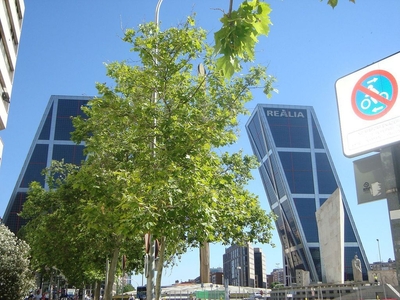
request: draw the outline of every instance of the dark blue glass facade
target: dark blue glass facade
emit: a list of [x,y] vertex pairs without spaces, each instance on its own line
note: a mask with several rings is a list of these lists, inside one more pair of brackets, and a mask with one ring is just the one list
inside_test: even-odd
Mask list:
[[6,226],[16,234],[22,226],[26,224],[25,220],[19,217],[18,214],[22,209],[30,183],[35,180],[45,186],[45,178],[41,173],[43,169],[50,166],[52,160],[63,160],[67,163],[71,163],[79,165],[85,158],[83,151],[84,145],[77,145],[70,140],[70,135],[73,130],[72,119],[70,118],[80,115],[84,115],[81,109],[91,98],[86,96],[51,96],[35,136],[21,172],[10,199],[3,220]]
[[[284,253],[285,267],[288,282],[295,282],[295,269],[310,271],[311,280],[315,282],[322,281],[322,274],[318,230],[315,212],[330,196],[340,185],[338,178],[328,151],[313,108],[304,106],[264,105],[258,105],[246,125],[247,132],[254,152],[261,163],[259,170],[268,200],[272,210],[278,217],[276,225]],[[353,275],[351,261],[356,253],[362,262],[363,274],[365,281],[367,277],[368,263],[346,200],[342,192],[344,212],[344,264],[345,269],[344,280],[353,280]]]

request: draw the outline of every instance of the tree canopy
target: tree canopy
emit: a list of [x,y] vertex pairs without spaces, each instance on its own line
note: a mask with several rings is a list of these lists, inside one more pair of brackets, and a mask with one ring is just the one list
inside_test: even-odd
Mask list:
[[[204,241],[243,244],[253,241],[269,243],[272,218],[261,209],[257,197],[245,189],[251,175],[250,170],[257,166],[255,158],[241,153],[221,152],[221,148],[231,145],[237,138],[238,115],[248,113],[243,105],[252,98],[251,89],[263,87],[270,79],[264,67],[251,67],[248,73],[228,80],[220,73],[215,61],[212,48],[206,44],[206,31],[195,27],[193,18],[188,18],[188,22],[181,28],[170,28],[162,33],[153,23],[140,25],[138,30],[127,30],[124,40],[132,44],[132,49],[141,59],[141,64],[133,65],[126,62],[115,62],[107,65],[108,76],[116,81],[114,87],[98,84],[100,96],[94,100],[84,109],[89,119],[76,118],[74,122],[76,128],[72,138],[77,142],[84,141],[89,157],[87,165],[96,168],[96,176],[107,177],[89,188],[84,179],[84,187],[96,196],[95,210],[86,216],[103,215],[102,207],[107,211],[110,204],[119,208],[117,227],[114,232],[122,235],[135,231],[139,236],[149,232],[156,238],[166,237],[166,243],[161,245],[161,249],[171,255],[185,252],[187,247],[196,247]],[[200,61],[205,65],[206,75],[198,74],[195,69]]]
[[[112,255],[110,251],[115,245],[116,241],[111,234],[107,235],[97,230],[97,226],[88,226],[85,222],[86,217],[82,212],[89,203],[81,201],[87,197],[84,190],[74,189],[74,185],[79,167],[61,162],[53,161],[52,166],[45,171],[48,190],[36,182],[31,183],[27,200],[20,216],[30,220],[26,226],[21,230],[21,234],[29,243],[31,247],[32,259],[31,263],[34,270],[44,275],[55,270],[61,272],[70,285],[80,287],[86,284],[104,281],[106,259],[111,259]],[[126,248],[130,258],[125,271],[130,271],[142,268],[143,264],[142,256],[137,251],[129,252],[130,248]],[[134,236],[127,238],[130,247],[134,245],[135,250],[142,246],[141,238]]]
[[[263,67],[251,67],[248,74],[227,80],[218,72],[211,49],[205,42],[206,32],[194,26],[194,21],[191,17],[182,28],[171,28],[161,33],[152,23],[141,25],[138,31],[128,29],[124,40],[132,44],[132,50],[139,54],[141,65],[131,65],[126,62],[117,62],[107,65],[108,75],[116,81],[113,88],[98,83],[98,89],[101,96],[91,101],[89,106],[84,109],[89,119],[76,118],[74,122],[76,128],[72,138],[77,142],[84,141],[89,158],[87,165],[96,167],[96,172],[110,176],[102,183],[107,189],[101,195],[118,195],[121,230],[126,230],[125,219],[130,220],[139,234],[149,231],[158,236],[166,236],[177,241],[185,238],[189,243],[207,240],[228,243],[244,243],[254,239],[269,242],[269,234],[263,229],[254,229],[255,216],[260,216],[261,228],[268,228],[268,219],[259,206],[256,196],[248,192],[245,187],[251,177],[250,170],[256,166],[256,159],[242,153],[220,152],[219,148],[233,144],[237,138],[238,114],[247,113],[244,104],[252,98],[250,89],[262,86],[262,82],[270,80]],[[196,74],[196,65],[202,60],[208,75]],[[93,192],[102,187],[96,183]],[[104,213],[97,209],[97,213]]]
[[[69,266],[61,262],[57,268],[83,281],[89,278],[75,275],[78,267],[97,271],[100,264],[91,265],[85,262],[90,256],[92,260],[111,259],[110,269],[115,270],[119,259],[125,253],[128,261],[138,261],[144,254],[143,236],[148,233],[160,241],[160,252],[166,255],[166,265],[190,247],[197,247],[205,241],[226,244],[245,244],[249,242],[270,243],[273,215],[267,214],[260,206],[257,196],[245,188],[251,177],[251,170],[257,166],[257,159],[241,152],[233,153],[223,150],[237,140],[239,115],[248,113],[244,106],[252,97],[251,89],[269,87],[273,78],[266,74],[266,68],[259,66],[250,67],[247,73],[234,76],[229,80],[218,70],[213,49],[207,44],[205,31],[195,26],[192,17],[181,27],[160,31],[154,23],[140,25],[137,30],[127,29],[124,39],[140,59],[140,63],[131,64],[129,60],[107,64],[107,75],[114,80],[115,85],[97,84],[99,95],[82,108],[88,117],[74,119],[75,130],[72,135],[75,142],[84,142],[88,158],[79,169],[56,165],[47,171],[50,189],[46,190],[32,183],[23,215],[32,220],[26,227],[29,241],[33,243],[38,233],[44,233],[51,223],[70,229],[61,246],[64,251],[70,251],[80,264]],[[39,265],[48,264],[58,250],[53,249],[36,256]],[[141,271],[142,265],[138,263],[131,266],[130,270]],[[206,73],[197,73],[200,61],[205,68]],[[32,246],[39,251],[40,242]]]

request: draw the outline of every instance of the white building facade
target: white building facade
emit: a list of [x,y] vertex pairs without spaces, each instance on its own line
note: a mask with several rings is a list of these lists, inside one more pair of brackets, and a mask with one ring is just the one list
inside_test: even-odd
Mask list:
[[[7,124],[12,88],[13,82],[17,59],[17,55],[21,37],[22,23],[25,9],[24,0],[2,0],[0,7],[0,47],[1,51],[0,66],[0,88],[1,100],[0,111],[0,130],[5,129]],[[1,162],[3,147],[3,143],[0,136],[0,164]]]

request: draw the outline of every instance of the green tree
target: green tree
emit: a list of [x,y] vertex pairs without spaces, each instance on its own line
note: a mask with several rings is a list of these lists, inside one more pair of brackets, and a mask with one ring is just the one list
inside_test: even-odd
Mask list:
[[132,284],[128,284],[124,286],[123,289],[123,293],[131,292],[135,291],[135,289]]
[[[32,250],[32,266],[43,275],[52,272],[51,268],[54,267],[61,271],[64,276],[66,276],[70,284],[81,287],[84,282],[91,282],[90,274],[93,268],[89,268],[89,264],[93,263],[93,259],[86,260],[85,252],[89,257],[94,252],[98,250],[98,247],[91,247],[92,241],[95,235],[91,235],[80,227],[75,221],[79,214],[79,196],[82,194],[71,193],[70,183],[64,179],[68,173],[76,172],[77,167],[58,163],[48,170],[47,182],[49,190],[44,189],[38,182],[31,183],[27,201],[24,206],[21,216],[26,219],[30,220],[26,226],[21,229],[21,236],[27,240]],[[53,172],[57,172],[58,176],[57,180],[54,180]],[[100,267],[104,270],[104,259]],[[91,257],[98,257],[94,255]]]
[[0,223],[0,300],[19,300],[28,295],[30,290],[34,289],[34,276],[29,267],[29,251],[30,249],[28,244],[14,235],[6,226]]
[[[257,165],[255,158],[241,153],[229,153],[221,150],[237,141],[238,115],[248,113],[243,104],[252,99],[251,90],[272,83],[264,67],[250,67],[247,74],[234,76],[229,80],[219,72],[212,49],[206,42],[206,32],[194,26],[194,20],[190,18],[182,28],[172,28],[160,32],[154,23],[140,25],[137,31],[131,29],[127,31],[124,40],[132,44],[132,50],[140,57],[140,65],[131,65],[126,61],[107,64],[107,75],[115,81],[115,87],[109,87],[105,84],[97,84],[100,97],[93,99],[85,109],[88,119],[77,118],[73,121],[76,129],[72,136],[75,142],[84,141],[89,158],[80,171],[73,187],[87,191],[90,198],[85,200],[87,204],[81,212],[86,217],[85,224],[90,227],[97,226],[99,231],[111,233],[121,239],[128,234],[142,236],[148,232],[160,241],[160,256],[166,254],[167,258],[186,251],[188,247],[197,247],[202,241],[244,244],[251,241],[270,242],[273,218],[262,210],[255,195],[246,190],[246,184],[251,178],[250,170]],[[196,74],[196,66],[202,60],[207,71],[206,76]],[[164,260],[160,257],[157,282],[159,288]]]
[[284,287],[284,284],[280,282],[273,282],[269,284],[269,288],[273,289],[275,288]]
[[[33,245],[36,267],[52,266],[57,254],[57,248],[47,245],[58,239],[64,257],[74,258],[75,263],[68,266],[68,259],[56,263],[68,280],[82,284],[87,282],[100,269],[98,261],[109,259],[110,263],[106,292],[109,299],[117,266],[122,254],[127,254],[128,260],[141,258],[145,251],[137,243],[147,232],[160,241],[160,259],[157,282],[159,288],[163,266],[191,247],[198,247],[199,243],[214,242],[243,244],[253,241],[268,243],[271,237],[272,217],[261,210],[257,197],[245,189],[251,177],[250,169],[257,167],[255,158],[239,153],[222,152],[222,148],[233,144],[237,138],[238,115],[248,113],[243,105],[252,98],[251,89],[271,87],[273,79],[267,75],[264,67],[250,67],[247,74],[234,76],[229,80],[222,74],[216,62],[213,49],[206,43],[206,31],[194,27],[194,20],[190,18],[182,28],[171,28],[162,33],[153,23],[141,25],[138,30],[127,30],[124,40],[132,44],[132,49],[139,56],[141,64],[134,66],[122,61],[107,65],[107,75],[115,80],[115,87],[97,84],[100,97],[93,100],[85,109],[88,119],[74,119],[76,129],[72,136],[76,142],[85,141],[89,157],[79,170],[62,171],[56,167],[47,174],[50,190],[46,191],[36,184],[32,185],[22,216],[31,220],[27,227],[27,238]],[[51,224],[68,229],[68,234],[51,236]],[[196,74],[195,69],[200,60],[207,70],[206,75]],[[89,276],[86,271],[79,274],[79,268],[92,271]],[[47,242],[37,237],[40,233],[47,238]],[[94,260],[97,267],[87,265]],[[67,174],[59,178],[56,173]],[[138,270],[138,263],[131,270]]]
[[[54,161],[51,167],[45,170],[47,184],[49,188],[45,189],[37,182],[31,183],[27,200],[20,216],[30,220],[21,233],[31,246],[32,250],[32,266],[44,276],[55,268],[65,276],[69,284],[79,287],[83,287],[87,284],[98,283],[104,281],[106,261],[111,259],[110,249],[113,249],[115,241],[107,235],[93,227],[89,227],[84,223],[81,211],[85,208],[88,203],[82,203],[81,199],[88,199],[84,190],[74,189],[73,185],[76,181],[75,177],[79,167]],[[122,249],[129,257],[126,267],[127,272],[144,267],[142,256],[140,252],[127,247],[126,251]],[[143,242],[136,236],[130,238],[128,235],[129,247],[135,245],[134,249],[141,249]]]

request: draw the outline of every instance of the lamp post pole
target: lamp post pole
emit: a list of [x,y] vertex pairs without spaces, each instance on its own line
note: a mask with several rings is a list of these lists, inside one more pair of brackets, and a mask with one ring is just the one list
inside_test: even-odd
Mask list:
[[[154,282],[155,270],[155,241],[150,232],[148,235],[148,245],[149,247],[148,254],[146,254],[147,258],[144,263],[148,265],[145,268],[147,271],[145,275],[147,279],[146,290],[146,298],[149,300],[153,300],[155,295],[155,286]],[[155,24],[158,31],[159,23],[159,13],[161,5],[164,0],[158,0],[155,11]],[[154,103],[157,102],[157,92],[155,91],[152,96],[152,100]],[[149,145],[153,150],[155,146],[156,139],[154,138],[153,144]],[[158,62],[157,57],[155,57],[155,63],[157,66]],[[155,51],[157,55],[158,50],[156,45]],[[156,119],[154,119],[154,126],[156,123]],[[155,155],[154,149],[153,151],[153,155]]]
[[379,259],[380,265],[381,270],[382,268],[382,261],[381,257],[380,246],[379,239],[376,239],[378,246]]
[[[382,261],[381,257],[380,246],[379,239],[376,239],[378,246],[379,260],[380,266],[380,270],[382,270]],[[381,281],[381,285],[382,283],[385,299],[386,297],[385,282],[384,282],[382,273],[380,273]]]
[[158,28],[159,25],[159,12],[161,5],[163,1],[164,0],[159,0],[156,7],[155,14],[155,23]]
[[240,289],[241,281],[240,279],[241,275],[240,277],[241,272],[241,268],[239,265],[237,268],[238,281],[239,293],[239,298],[240,296]]

